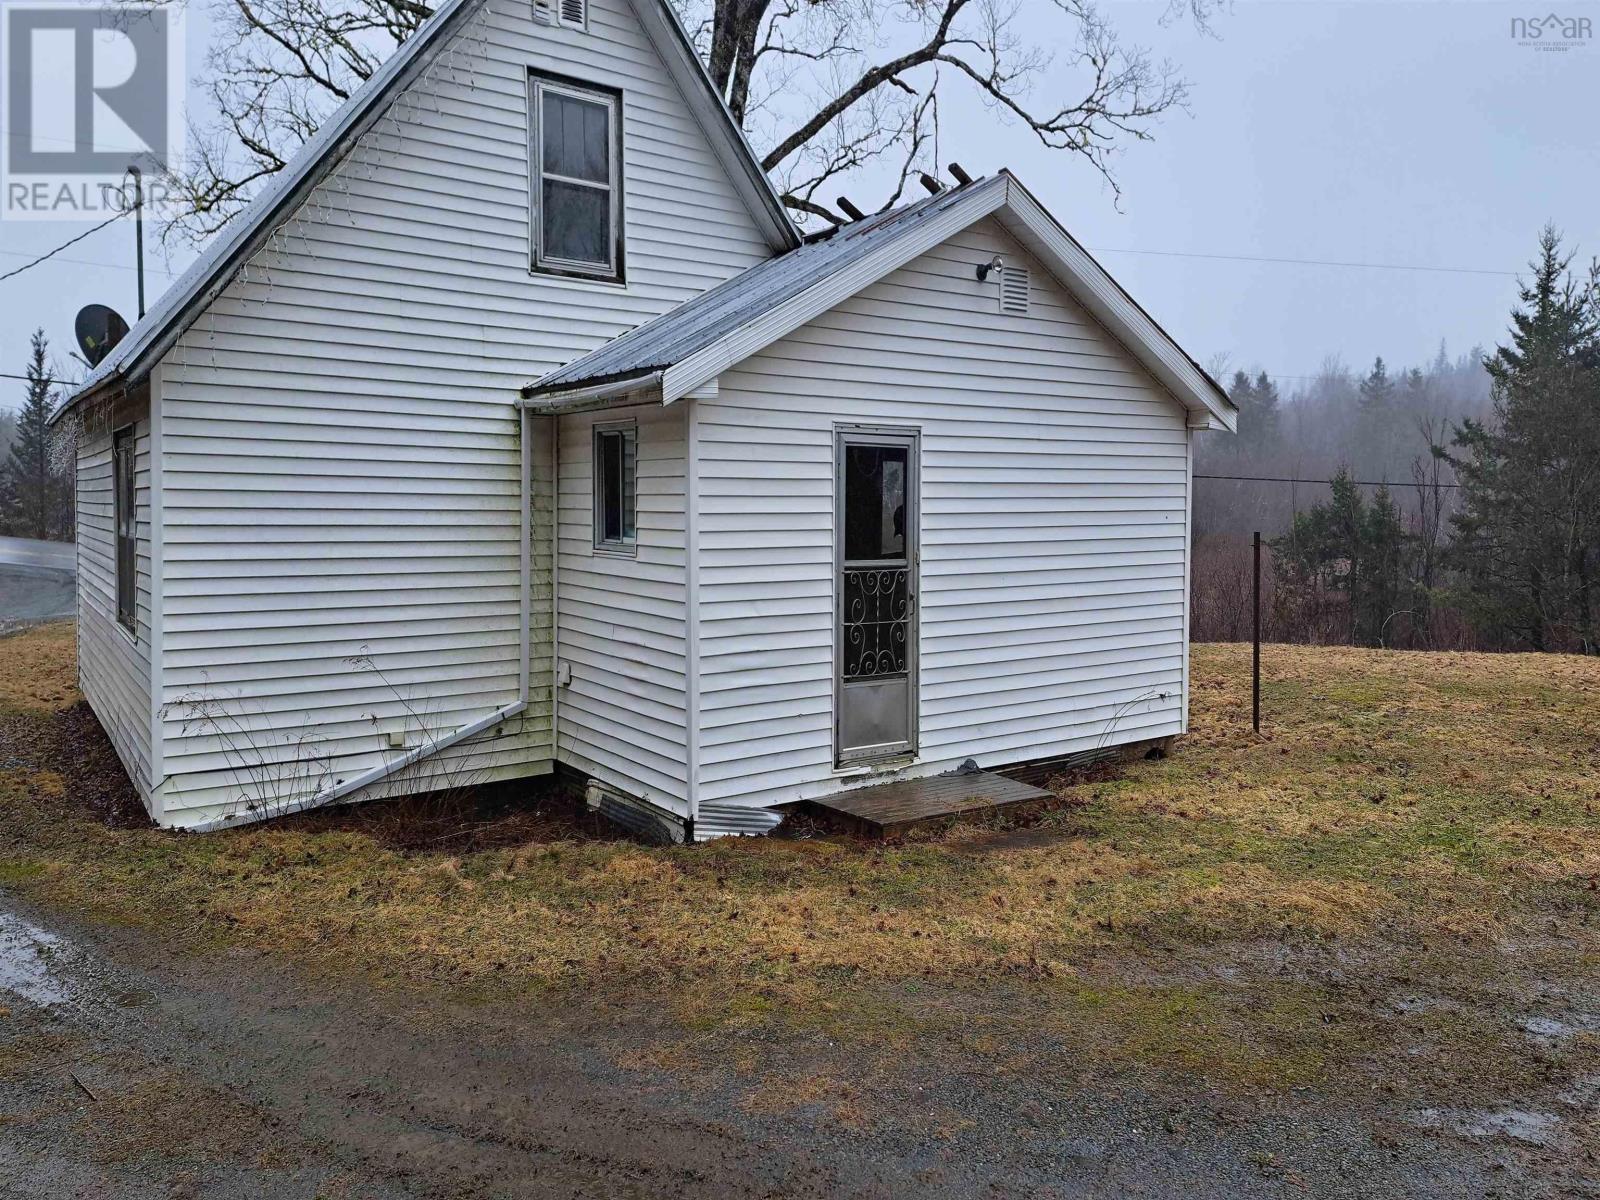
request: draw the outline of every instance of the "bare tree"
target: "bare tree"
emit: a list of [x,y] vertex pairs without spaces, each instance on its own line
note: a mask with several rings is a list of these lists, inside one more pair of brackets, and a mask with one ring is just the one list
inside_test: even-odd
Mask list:
[[[1170,62],[1156,61],[1142,48],[1124,45],[1091,0],[1051,0],[1030,5],[1030,28],[1020,28],[1021,0],[676,0],[728,108],[750,136],[792,212],[838,222],[837,206],[823,194],[849,172],[870,167],[883,179],[879,201],[893,205],[915,172],[934,166],[941,94],[962,88],[1033,132],[1042,144],[1085,159],[1116,189],[1112,158],[1121,144],[1149,139],[1159,116],[1186,103],[1189,87]],[[206,74],[218,119],[193,133],[191,159],[176,186],[182,202],[174,228],[191,237],[208,237],[241,210],[261,181],[281,170],[336,106],[346,100],[432,12],[429,0],[216,0],[217,34]],[[1228,0],[1170,0],[1164,20],[1189,20],[1204,33]],[[1059,58],[1040,48],[1052,40],[1072,48]]]

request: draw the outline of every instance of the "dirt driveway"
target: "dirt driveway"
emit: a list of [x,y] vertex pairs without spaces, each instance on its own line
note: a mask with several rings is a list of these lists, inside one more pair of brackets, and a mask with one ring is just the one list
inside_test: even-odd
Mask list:
[[[247,951],[211,958],[174,955],[141,936],[75,932],[8,899],[0,919],[0,983],[10,1007],[0,1024],[0,1195],[144,1197],[683,1196],[1271,1196],[1452,1197],[1529,1194],[1552,1131],[1539,1114],[1478,1114],[1492,1129],[1462,1130],[1459,1117],[1386,1111],[1382,1102],[1332,1108],[1309,1093],[1237,1095],[1148,1077],[1079,1078],[1046,1045],[1013,1047],[1005,1056],[948,1051],[889,1064],[818,1039],[711,1038],[682,1053],[681,1034],[651,1006],[614,1002],[597,1009],[531,1006],[523,1013],[448,1005],[293,976]],[[1583,1180],[1562,1172],[1536,1185],[1543,1194],[1593,1195]]]

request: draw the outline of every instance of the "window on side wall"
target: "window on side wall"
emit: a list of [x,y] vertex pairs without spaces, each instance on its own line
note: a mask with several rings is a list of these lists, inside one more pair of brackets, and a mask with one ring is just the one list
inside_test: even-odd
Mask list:
[[530,79],[531,239],[534,271],[618,282],[624,279],[622,212],[621,94],[611,90],[534,74]]
[[135,431],[131,425],[113,432],[112,475],[117,615],[118,622],[131,634],[136,632],[137,523],[135,479]]
[[636,549],[637,448],[637,427],[635,422],[598,424],[594,432],[594,545],[597,550],[632,555]]

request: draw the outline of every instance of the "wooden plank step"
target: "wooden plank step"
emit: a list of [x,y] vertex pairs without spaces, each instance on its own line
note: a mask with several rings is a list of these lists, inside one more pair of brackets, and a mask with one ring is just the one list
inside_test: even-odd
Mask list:
[[925,822],[960,816],[976,816],[1002,806],[1051,798],[1052,793],[1031,784],[989,772],[954,773],[855,788],[810,802],[815,806],[845,818],[869,834],[880,836],[897,833]]

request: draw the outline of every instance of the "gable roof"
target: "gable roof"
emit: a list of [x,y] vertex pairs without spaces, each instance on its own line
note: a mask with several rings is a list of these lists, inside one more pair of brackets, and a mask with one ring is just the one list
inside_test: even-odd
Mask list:
[[[434,57],[488,0],[444,0],[434,12],[322,126],[293,159],[210,244],[205,252],[168,288],[146,314],[49,417],[52,423],[78,402],[116,382],[132,383],[146,374],[269,238],[280,222],[294,212],[386,111],[387,103],[425,70]],[[799,246],[801,237],[744,136],[715,89],[668,0],[629,0],[646,36],[655,47],[744,202],[775,253]]]
[[1190,413],[1190,425],[1236,429],[1237,408],[1222,389],[1049,214],[1008,170],[947,190],[904,207],[870,217],[754,267],[521,389],[525,404],[532,409],[559,410],[601,406],[622,397],[646,393],[668,404],[707,385],[724,371],[991,214]]

